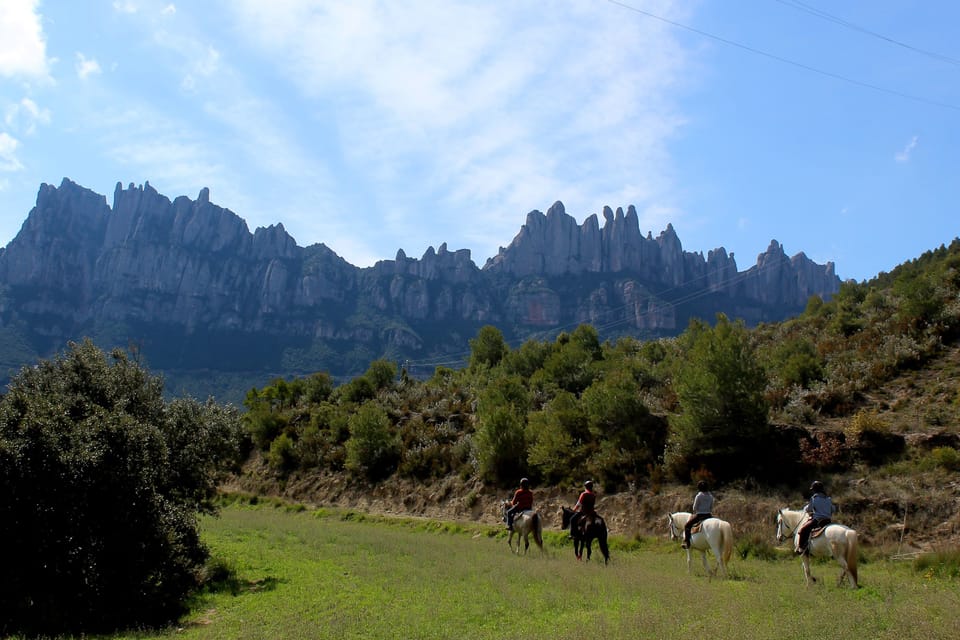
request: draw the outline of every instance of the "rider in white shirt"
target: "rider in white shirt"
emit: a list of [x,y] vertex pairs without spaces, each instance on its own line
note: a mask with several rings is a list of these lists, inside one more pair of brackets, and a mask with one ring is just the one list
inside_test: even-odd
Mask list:
[[695,496],[692,509],[693,514],[684,527],[684,537],[682,545],[684,549],[689,548],[691,536],[691,530],[694,525],[713,516],[712,511],[715,499],[709,491],[706,481],[700,480],[697,486],[698,492]]

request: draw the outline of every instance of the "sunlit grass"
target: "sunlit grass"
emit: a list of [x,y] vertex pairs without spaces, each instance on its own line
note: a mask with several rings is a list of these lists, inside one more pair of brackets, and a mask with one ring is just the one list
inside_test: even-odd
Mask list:
[[203,595],[180,627],[156,635],[140,634],[116,637],[147,638],[471,638],[678,638],[704,634],[717,638],[837,637],[923,639],[960,637],[960,584],[954,579],[917,573],[909,563],[873,562],[861,568],[862,589],[836,588],[837,566],[825,562],[813,565],[821,583],[805,589],[799,563],[782,552],[777,560],[732,559],[729,580],[709,579],[695,556],[693,575],[687,575],[685,555],[674,545],[658,540],[619,542],[609,565],[576,562],[562,535],[553,531],[545,556],[534,550],[524,557],[511,554],[498,530],[482,525],[442,523],[419,519],[390,519],[351,512],[289,510],[268,505],[225,507],[221,517],[203,520],[203,534],[218,562],[232,570],[236,588]]

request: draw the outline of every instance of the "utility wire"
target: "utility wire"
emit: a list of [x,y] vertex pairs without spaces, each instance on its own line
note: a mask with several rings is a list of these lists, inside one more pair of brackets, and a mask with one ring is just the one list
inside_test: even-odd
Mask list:
[[669,19],[638,8],[618,0],[607,0],[609,3],[691,32],[737,48],[815,73],[855,85],[907,99],[931,105],[960,111],[960,106],[954,104],[933,100],[866,82],[812,66],[755,48]]
[[960,66],[960,60],[945,55],[920,48],[897,40],[858,25],[822,10],[818,9],[798,0],[775,0],[780,3],[823,19],[871,36],[887,42],[952,65]]

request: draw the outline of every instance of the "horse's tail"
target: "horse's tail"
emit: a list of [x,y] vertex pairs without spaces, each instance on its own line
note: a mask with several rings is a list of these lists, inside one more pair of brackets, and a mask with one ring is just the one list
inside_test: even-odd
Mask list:
[[846,558],[847,570],[853,580],[854,585],[858,587],[858,575],[857,571],[858,553],[858,537],[855,530],[849,529],[846,533]]
[[534,538],[536,543],[542,550],[543,546],[543,538],[542,533],[543,529],[542,524],[542,519],[538,511],[533,514],[533,528]]
[[598,517],[598,529],[597,534],[598,545],[603,556],[604,556],[605,564],[609,562],[608,531],[604,520]]
[[732,527],[728,522],[724,521],[721,526],[721,553],[724,566],[726,566],[730,559],[734,548],[734,544]]

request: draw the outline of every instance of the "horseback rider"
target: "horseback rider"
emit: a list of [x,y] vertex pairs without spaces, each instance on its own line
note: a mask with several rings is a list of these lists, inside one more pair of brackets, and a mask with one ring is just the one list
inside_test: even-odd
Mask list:
[[706,481],[700,480],[697,485],[698,492],[695,496],[692,507],[693,515],[684,526],[683,539],[681,547],[685,549],[689,548],[691,540],[691,531],[694,525],[707,519],[713,517],[711,512],[715,499],[713,495],[708,491],[708,486]]
[[513,522],[515,515],[522,512],[533,508],[533,493],[530,489],[530,481],[526,478],[521,478],[519,487],[515,492],[511,502],[511,506],[506,515],[507,519],[507,527],[508,531],[513,531]]
[[574,515],[571,521],[571,533],[575,530],[574,527],[582,527],[582,522],[592,522],[596,515],[595,504],[596,506],[596,495],[593,490],[593,483],[591,479],[584,482],[584,490],[579,496],[577,502],[573,508]]
[[823,484],[818,480],[812,483],[810,487],[811,496],[809,501],[802,509],[812,516],[806,520],[797,528],[798,538],[798,543],[795,551],[798,555],[806,553],[810,534],[813,529],[824,527],[830,524],[835,508],[830,497],[827,495]]

